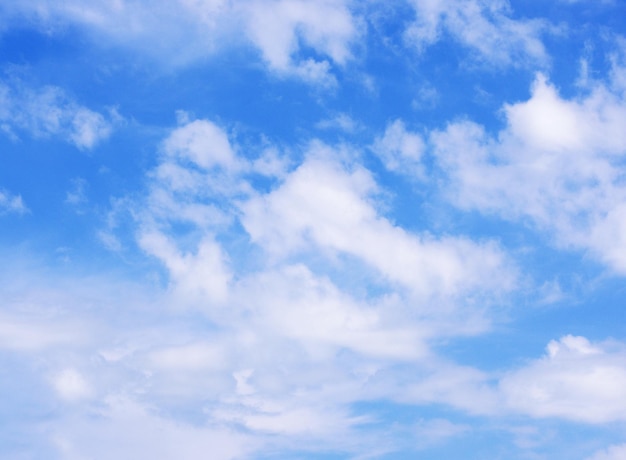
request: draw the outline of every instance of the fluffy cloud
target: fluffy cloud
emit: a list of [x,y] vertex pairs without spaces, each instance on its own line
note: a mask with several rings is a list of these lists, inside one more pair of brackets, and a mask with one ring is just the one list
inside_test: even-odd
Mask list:
[[348,349],[368,357],[409,360],[423,356],[426,351],[424,341],[428,334],[423,326],[404,323],[398,317],[398,307],[389,301],[371,302],[359,301],[342,292],[328,278],[316,276],[304,265],[287,266],[278,271],[262,273],[244,281],[240,287],[238,303],[248,310],[247,316],[254,322],[254,328],[278,337],[283,337],[305,346],[310,351],[324,356],[338,349]]
[[[529,100],[504,106],[507,127],[492,137],[480,126],[469,121],[453,123],[443,131],[432,134],[431,141],[439,163],[449,179],[448,197],[461,208],[499,214],[508,219],[531,219],[539,229],[548,231],[558,246],[586,248],[608,266],[621,273],[626,272],[626,243],[624,239],[626,190],[620,165],[626,152],[626,138],[623,127],[626,122],[626,105],[624,94],[618,85],[596,83],[585,96],[569,100],[562,98],[544,76],[538,74]],[[615,75],[622,75],[617,67]]]
[[565,336],[559,340],[550,342],[545,357],[507,375],[500,382],[500,387],[507,405],[514,410],[537,417],[558,417],[591,423],[602,423],[614,421],[622,421],[626,419],[626,379],[625,352],[622,344],[603,343],[593,344],[583,337]]
[[[149,254],[157,258],[167,267],[173,288],[184,298],[220,303],[227,299],[229,282],[232,276],[228,267],[228,258],[214,238],[216,230],[228,225],[233,219],[229,214],[229,206],[223,203],[247,188],[235,173],[250,166],[239,159],[224,130],[211,122],[203,120],[187,121],[172,131],[163,143],[161,161],[151,174],[146,202],[136,214],[141,223],[138,238],[139,246]],[[185,240],[184,235],[172,232],[172,228],[182,223],[193,226],[195,234],[191,248],[179,247],[178,240]]]
[[318,53],[329,57],[333,63],[343,65],[351,56],[350,45],[357,35],[357,27],[346,2],[339,0],[312,1],[308,0],[287,1],[283,0],[274,0],[270,1],[252,1],[246,12],[251,40],[261,51],[265,60],[277,71],[294,73],[308,80],[323,81],[328,78],[328,61],[308,59],[294,61],[293,57],[300,46],[299,42],[314,49]]
[[383,163],[388,170],[418,176],[423,174],[421,159],[425,146],[424,142],[419,134],[407,131],[403,120],[396,120],[387,126],[383,136],[377,138],[372,148],[375,153],[380,157]]
[[196,252],[181,254],[174,242],[163,234],[158,232],[144,232],[139,239],[140,246],[148,253],[156,257],[164,263],[168,270],[174,287],[180,294],[182,298],[188,297],[195,300],[201,300],[218,303],[226,299],[228,292],[228,284],[231,276],[225,262],[225,257],[218,245],[211,238],[205,238],[199,243]]
[[187,222],[204,229],[226,224],[232,219],[224,211],[221,201],[245,192],[248,188],[246,184],[240,181],[238,173],[248,168],[248,164],[238,159],[225,131],[213,123],[203,120],[187,121],[172,131],[162,145],[162,153],[158,165],[149,175],[149,192],[145,209],[139,212],[148,232],[176,222]]
[[287,178],[281,187],[267,195],[254,197],[243,205],[243,223],[252,240],[276,255],[285,256],[294,252],[310,250],[311,245],[325,251],[337,252],[356,257],[377,271],[389,281],[399,283],[423,298],[440,295],[453,296],[477,287],[486,288],[487,283],[495,292],[508,289],[513,281],[507,269],[504,255],[491,243],[477,244],[463,238],[450,237],[435,239],[429,236],[412,235],[378,214],[373,201],[376,185],[368,171],[359,166],[346,167],[332,158],[337,154],[324,145],[313,145],[306,161]]
[[7,83],[0,82],[0,128],[6,133],[15,138],[20,131],[25,131],[36,137],[44,137],[57,136],[73,144],[81,150],[90,149],[110,135],[113,127],[113,119],[79,105],[60,88],[52,86],[33,89],[18,81],[12,81]]
[[509,65],[516,65],[522,62],[545,62],[548,58],[539,35],[545,30],[545,25],[540,21],[512,19],[508,2],[500,0],[410,0],[415,11],[416,19],[406,31],[407,41],[422,49],[439,40],[445,34],[449,34],[472,51],[481,59],[490,63]]
[[164,143],[164,149],[167,155],[182,160],[186,160],[203,169],[209,169],[217,166],[228,169],[236,168],[235,154],[226,134],[221,128],[210,122],[203,120],[195,120],[184,125],[172,132]]

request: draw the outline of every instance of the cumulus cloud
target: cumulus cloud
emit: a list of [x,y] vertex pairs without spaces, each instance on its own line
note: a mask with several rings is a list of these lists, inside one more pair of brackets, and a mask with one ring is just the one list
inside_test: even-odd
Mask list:
[[405,286],[424,299],[442,293],[453,296],[463,291],[495,281],[491,286],[497,291],[511,286],[512,280],[511,273],[502,268],[506,266],[505,257],[493,243],[477,244],[463,238],[448,237],[440,239],[410,234],[378,214],[372,199],[376,191],[376,184],[368,171],[359,166],[347,168],[332,159],[334,153],[327,146],[313,145],[306,161],[287,178],[281,187],[267,195],[254,197],[242,206],[244,226],[254,241],[274,254],[283,256],[300,251],[307,251],[311,245],[325,251],[334,251],[357,257],[389,280]]
[[236,168],[235,154],[226,134],[221,128],[206,120],[195,120],[184,125],[173,131],[164,143],[164,149],[167,155],[182,160],[186,160],[203,169],[209,169],[217,166],[228,169]]
[[219,227],[229,223],[233,219],[226,211],[229,207],[223,205],[237,196],[245,193],[250,187],[240,179],[240,173],[252,166],[238,158],[235,147],[229,140],[225,130],[213,123],[205,120],[187,121],[172,131],[162,144],[160,160],[156,167],[149,174],[149,192],[145,209],[141,214],[147,233],[176,222],[187,222],[204,229]]
[[616,343],[591,343],[584,337],[566,336],[558,340],[549,343],[546,356],[506,375],[500,382],[500,388],[507,405],[512,409],[536,417],[557,417],[591,423],[601,423],[626,420],[626,379],[625,352],[622,344]]
[[545,63],[548,57],[541,40],[541,35],[547,27],[541,20],[512,19],[511,10],[507,2],[499,0],[484,1],[480,0],[410,0],[415,12],[416,18],[406,31],[407,41],[421,50],[441,39],[443,35],[449,34],[483,60],[489,63],[500,65],[518,65],[524,62]]
[[24,131],[36,137],[59,137],[83,150],[90,150],[103,140],[109,137],[113,128],[113,117],[108,117],[80,105],[65,93],[61,88],[53,86],[46,86],[39,88],[32,88],[19,81],[0,82],[0,128],[15,139],[20,131]]
[[329,60],[299,59],[295,57],[301,44],[312,48],[319,54],[327,57],[335,64],[344,65],[351,56],[350,45],[357,35],[357,28],[346,1],[334,0],[313,1],[307,0],[288,1],[282,0],[252,1],[246,9],[248,32],[252,41],[261,51],[264,58],[272,68],[279,72],[293,73],[307,80],[328,84],[332,82],[329,72]]
[[549,232],[557,246],[586,249],[615,271],[622,273],[626,272],[624,229],[626,215],[623,204],[626,194],[620,165],[626,150],[626,138],[623,127],[626,122],[626,104],[623,92],[603,83],[596,83],[588,94],[572,99],[563,99],[555,87],[540,73],[533,84],[530,100],[506,105],[503,110],[507,123],[506,127],[496,135],[489,135],[483,127],[470,121],[453,122],[443,131],[433,133],[430,140],[439,163],[449,180],[448,196],[459,207],[497,214],[512,220],[530,218],[537,228]]

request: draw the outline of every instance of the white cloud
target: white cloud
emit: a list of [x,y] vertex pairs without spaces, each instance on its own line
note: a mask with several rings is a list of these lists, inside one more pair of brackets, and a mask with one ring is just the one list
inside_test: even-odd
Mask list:
[[329,62],[324,60],[298,60],[296,56],[301,45],[310,47],[321,55],[326,55],[334,64],[343,65],[351,58],[350,44],[357,37],[358,31],[353,17],[344,0],[323,0],[319,1],[303,0],[281,0],[259,1],[254,0],[245,7],[249,34],[253,43],[259,48],[271,68],[279,72],[293,73],[313,82],[332,83],[329,74]]
[[421,164],[421,159],[425,146],[424,142],[419,134],[413,132],[407,131],[403,120],[396,120],[387,125],[384,135],[376,139],[372,149],[380,158],[387,169],[391,171],[403,173],[418,177],[423,175],[423,168]]
[[583,337],[566,336],[557,341],[553,341],[548,345],[546,356],[504,376],[500,382],[500,388],[507,406],[513,410],[536,417],[557,417],[590,423],[604,423],[614,421],[622,421],[626,419],[626,354],[622,345],[610,342],[593,344]]
[[217,166],[227,169],[234,169],[237,165],[235,154],[226,134],[221,128],[206,120],[195,120],[175,129],[165,141],[163,145],[166,154],[179,160],[186,160],[203,169],[210,169]]
[[79,149],[88,149],[93,148],[100,141],[109,137],[112,128],[110,123],[100,114],[79,106],[75,111],[71,118],[71,127],[69,130],[69,138]]
[[0,189],[0,215],[7,213],[12,213],[23,214],[28,212],[28,208],[24,204],[21,195],[13,195],[7,191]]
[[453,123],[442,132],[434,132],[430,139],[439,162],[449,179],[448,197],[461,208],[496,213],[508,219],[531,219],[539,229],[548,231],[558,245],[587,249],[599,259],[617,272],[626,273],[626,241],[622,231],[626,224],[626,213],[623,205],[626,195],[620,164],[626,151],[626,137],[623,127],[626,123],[626,101],[623,94],[612,90],[604,84],[597,83],[586,96],[570,100],[564,99],[540,74],[533,85],[531,98],[527,101],[504,106],[507,127],[495,135],[489,135],[480,125],[467,121]]
[[[251,44],[259,51],[270,70],[282,75],[295,76],[316,84],[332,85],[331,64],[342,66],[352,57],[351,46],[358,34],[358,27],[346,0],[189,0],[146,2],[137,0],[93,1],[88,4],[78,0],[70,0],[60,3],[49,0],[27,0],[6,7],[7,17],[23,17],[49,30],[60,24],[76,24],[99,41],[104,39],[162,59],[170,65],[183,64],[214,53],[227,47]],[[320,56],[315,58],[299,58],[302,48],[310,48]]]
[[60,88],[52,86],[47,86],[39,88],[31,88],[19,81],[11,81],[6,83],[0,82],[0,122],[4,131],[8,133],[11,137],[16,138],[19,131],[25,131],[36,137],[44,137],[57,136],[73,144],[81,150],[89,150],[103,140],[109,137],[113,128],[113,122],[101,114],[79,105]]
[[[117,341],[120,351],[103,350],[107,363],[117,368],[129,367],[144,377],[139,387],[158,405],[178,407],[195,404],[198,398],[209,402],[211,420],[247,428],[256,437],[271,433],[282,435],[282,443],[315,450],[321,439],[348,451],[363,452],[354,433],[363,420],[350,414],[349,405],[362,399],[405,397],[411,403],[444,403],[472,411],[494,399],[482,374],[448,364],[444,373],[428,367],[434,358],[428,342],[447,336],[474,334],[489,326],[489,303],[512,288],[515,276],[503,252],[493,243],[475,243],[463,237],[438,238],[408,233],[381,215],[375,200],[378,187],[370,173],[354,161],[351,153],[313,142],[301,165],[290,171],[283,165],[265,168],[279,181],[270,191],[255,191],[248,179],[280,156],[276,149],[267,148],[258,160],[245,160],[223,130],[210,122],[185,120],[163,143],[162,157],[148,177],[146,197],[133,211],[138,227],[138,246],[164,264],[171,289],[162,299],[179,313],[201,310],[210,327],[200,332],[183,320],[181,330],[164,332],[158,327],[138,341],[134,335]],[[252,240],[245,250],[245,270],[240,269],[240,255],[230,253],[220,236],[238,220]],[[400,363],[413,369],[427,366],[429,378],[406,389],[395,384],[393,366]],[[381,288],[374,296],[345,289],[344,265]],[[378,372],[392,379],[365,389],[364,384]],[[214,220],[205,213],[209,206],[219,207]],[[468,393],[474,404],[463,402]],[[459,396],[459,385],[468,389]],[[174,230],[182,222],[186,230]],[[207,390],[216,395],[207,400]]]
[[513,20],[508,2],[500,0],[411,0],[416,16],[415,20],[406,31],[407,41],[421,50],[441,39],[444,34],[451,34],[455,39],[475,53],[479,59],[495,64],[514,65],[530,61],[536,63],[545,63],[547,55],[539,35],[547,28],[543,22],[536,20]]
[[[75,406],[96,404],[106,409],[99,419],[85,424],[84,431],[58,432],[57,440],[68,458],[96,457],[95,447],[117,435],[144,456],[150,456],[152,447],[142,441],[161,429],[160,448],[168,452],[174,442],[199,442],[202,432],[210,437],[215,424],[248,433],[235,436],[244,451],[270,445],[316,451],[322,445],[360,454],[380,448],[378,434],[363,442],[358,429],[372,420],[354,414],[350,406],[357,401],[394,400],[409,404],[446,404],[474,414],[495,413],[498,399],[488,374],[442,361],[435,356],[430,343],[446,338],[479,333],[490,326],[490,306],[515,286],[515,272],[503,251],[494,242],[476,242],[460,237],[410,233],[386,218],[376,200],[379,189],[372,174],[355,161],[356,153],[314,142],[309,146],[300,165],[290,169],[275,148],[267,147],[256,160],[246,159],[224,129],[206,120],[182,120],[164,141],[155,166],[146,176],[144,197],[123,202],[132,218],[132,234],[141,250],[158,260],[155,270],[164,267],[167,289],[155,282],[135,289],[151,291],[159,301],[144,310],[128,300],[109,300],[128,316],[121,319],[105,310],[93,309],[94,324],[100,324],[89,346],[76,347],[71,362],[56,357],[48,366],[58,378],[51,386]],[[463,432],[460,427],[436,422],[416,428],[432,441]],[[177,414],[192,412],[207,426],[174,424]],[[264,171],[272,181],[270,189],[254,190],[254,178]],[[114,426],[130,424],[130,419],[140,424],[122,436]],[[353,286],[365,279],[368,289]],[[118,291],[114,282],[107,291]],[[58,356],[50,346],[50,356]]]
[[181,296],[180,300],[187,298],[196,302],[209,301],[209,307],[211,303],[219,304],[226,300],[228,293],[228,287],[231,275],[226,263],[225,256],[218,244],[208,237],[204,238],[198,245],[197,251],[192,253],[180,253],[174,241],[161,233],[154,231],[141,234],[139,238],[139,244],[147,253],[156,257],[167,267],[173,283],[173,287]]
[[[149,175],[147,200],[134,212],[140,226],[137,237],[140,247],[147,253],[157,258],[167,267],[173,289],[180,296],[179,301],[185,299],[193,303],[200,303],[204,300],[216,305],[224,302],[228,297],[231,275],[227,256],[215,240],[215,233],[218,229],[226,227],[232,222],[228,201],[246,191],[249,186],[238,177],[241,172],[250,168],[249,164],[239,159],[224,130],[209,121],[183,119],[184,124],[172,131],[162,144],[163,153],[158,164]],[[171,231],[171,227],[181,223],[190,225],[192,236],[187,245],[178,245],[179,241],[185,240],[185,236]]]
[[477,244],[463,238],[446,237],[441,239],[411,234],[379,215],[373,203],[372,195],[376,192],[376,185],[368,171],[359,166],[347,168],[331,158],[338,155],[326,146],[314,143],[305,162],[288,176],[280,188],[268,194],[255,197],[243,204],[243,224],[254,242],[262,246],[272,254],[282,256],[296,252],[309,250],[312,245],[326,252],[337,252],[357,257],[392,282],[400,283],[421,297],[444,294],[451,297],[478,287],[485,288],[487,284],[498,293],[511,287],[512,275],[507,269],[504,255],[491,243]]
[[24,21],[30,26],[38,27],[49,33],[55,33],[70,25],[80,28],[97,43],[113,44],[134,50],[156,58],[163,58],[174,65],[185,63],[213,52],[226,27],[232,26],[232,19],[226,13],[230,11],[232,2],[215,0],[189,0],[146,2],[139,0],[96,0],[86,3],[79,0],[69,0],[61,3],[50,0],[26,0],[5,6],[5,15],[15,24]]
[[302,265],[287,267],[279,271],[269,271],[246,280],[240,286],[238,303],[252,310],[247,314],[256,329],[303,344],[310,352],[324,356],[338,349],[345,348],[366,356],[391,359],[414,359],[424,355],[426,351],[425,343],[426,328],[404,322],[399,318],[393,318],[400,312],[390,303],[368,305],[365,301],[359,302],[342,292],[327,279],[314,276],[309,269]]
[[[246,174],[260,172],[259,161],[278,161],[276,150],[266,150],[257,161],[248,161],[239,156],[225,132],[210,122],[182,120],[185,124],[173,131],[163,144],[164,156],[149,176],[147,201],[134,212],[139,221],[138,243],[145,252],[158,258],[167,269],[173,293],[179,302],[194,305],[222,324],[233,323],[273,332],[281,340],[295,341],[318,353],[343,347],[367,356],[403,359],[424,355],[425,341],[438,334],[473,334],[488,326],[488,306],[493,299],[513,288],[515,275],[507,259],[497,246],[489,242],[477,244],[460,237],[434,238],[428,235],[412,235],[380,215],[372,198],[378,188],[367,169],[331,159],[345,154],[318,143],[313,143],[303,164],[288,174],[283,166],[270,168],[271,175],[279,174],[282,185],[268,193],[257,193],[246,179]],[[400,287],[400,298],[395,294],[371,302],[354,299],[342,292],[334,280],[318,275],[306,264],[314,251],[331,264],[340,263],[336,257],[356,257],[355,267],[374,282],[393,292]],[[239,219],[255,245],[272,258],[244,277],[236,272],[237,260],[230,261],[228,252],[218,243],[220,234]],[[406,323],[403,302],[417,302],[421,320]],[[178,223],[192,224],[184,234],[171,230]]]
[[626,116],[626,110],[623,100],[602,86],[596,87],[589,96],[580,100],[569,101],[561,98],[554,87],[548,83],[544,75],[539,74],[533,85],[531,99],[525,102],[505,106],[504,110],[510,127],[509,135],[523,142],[534,150],[544,150],[550,152],[575,151],[581,154],[590,154],[596,152],[608,154],[622,154],[626,146],[626,135],[621,128]]
[[277,148],[273,147],[266,148],[259,157],[253,161],[251,167],[252,171],[267,177],[283,178],[287,174],[290,163],[290,159],[286,155],[281,155]]
[[205,120],[183,120],[184,124],[173,130],[162,144],[163,155],[159,158],[159,162],[149,175],[149,196],[139,212],[148,232],[160,226],[167,226],[175,222],[187,222],[206,230],[227,225],[232,219],[224,209],[226,204],[235,197],[249,193],[250,186],[239,177],[244,172],[254,168],[278,171],[281,167],[279,158],[269,153],[261,158],[266,164],[259,163],[252,165],[238,157],[235,146],[231,144],[225,131],[213,123]]

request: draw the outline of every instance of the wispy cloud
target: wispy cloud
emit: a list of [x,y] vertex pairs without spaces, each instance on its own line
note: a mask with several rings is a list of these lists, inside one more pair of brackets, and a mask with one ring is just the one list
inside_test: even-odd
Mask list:
[[446,0],[411,0],[410,2],[414,9],[416,18],[406,31],[407,41],[422,50],[440,40],[445,34],[450,34],[462,45],[475,54],[478,59],[492,65],[518,65],[526,63],[546,63],[548,59],[541,37],[548,29],[546,22],[541,20],[515,19],[508,2],[471,0],[454,1]]
[[22,81],[11,79],[5,82],[0,82],[0,121],[2,130],[14,138],[19,137],[20,132],[24,131],[33,136],[42,138],[57,136],[83,150],[90,150],[101,141],[109,137],[113,128],[113,121],[111,116],[105,116],[80,105],[71,98],[60,88],[52,86],[46,86],[38,88],[32,88]]
[[[97,40],[100,35],[115,40],[119,46],[133,48],[171,64],[185,64],[234,46],[250,44],[256,48],[269,70],[279,75],[296,77],[317,85],[333,86],[332,66],[344,66],[352,57],[352,44],[359,35],[359,26],[349,7],[349,2],[344,0],[325,0],[321,1],[303,0],[240,1],[224,0],[182,0],[175,2],[160,1],[155,5],[147,5],[137,1],[119,0],[112,3],[99,0],[86,5],[82,2],[72,0],[61,4],[47,0],[28,0],[5,8],[9,17],[40,22],[53,29],[59,24],[77,24]],[[309,47],[319,54],[319,58],[299,56],[303,47]]]
[[23,214],[28,212],[28,208],[24,204],[21,195],[14,195],[5,190],[0,189],[0,215],[7,213],[12,213]]

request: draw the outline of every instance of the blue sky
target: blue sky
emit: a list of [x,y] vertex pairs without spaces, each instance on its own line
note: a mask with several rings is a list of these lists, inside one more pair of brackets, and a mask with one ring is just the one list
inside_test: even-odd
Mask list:
[[623,318],[626,262],[626,6],[620,0],[399,0],[394,2],[337,0],[21,0],[0,5],[0,318],[0,459],[49,459],[539,459],[619,460],[626,458],[626,323]]

